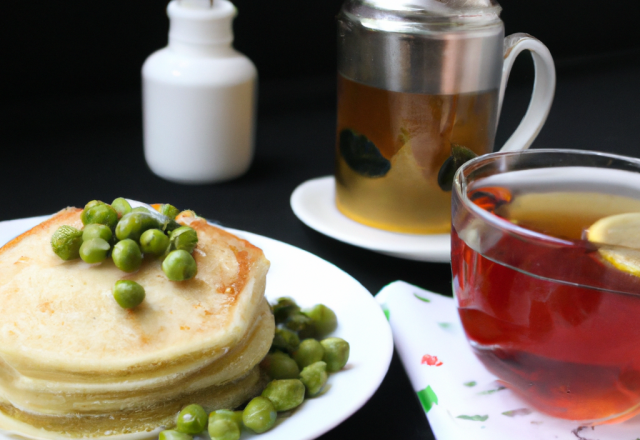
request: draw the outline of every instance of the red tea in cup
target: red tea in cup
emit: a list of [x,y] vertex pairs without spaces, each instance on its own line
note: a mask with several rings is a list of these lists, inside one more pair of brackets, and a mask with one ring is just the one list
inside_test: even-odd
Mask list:
[[634,248],[640,242],[640,228],[629,227],[629,222],[640,221],[640,162],[633,159],[583,152],[533,150],[529,152],[491,155],[466,164],[458,173],[454,185],[452,243],[453,286],[462,323],[473,351],[488,369],[535,408],[550,415],[589,424],[610,423],[624,420],[640,412],[640,252]]

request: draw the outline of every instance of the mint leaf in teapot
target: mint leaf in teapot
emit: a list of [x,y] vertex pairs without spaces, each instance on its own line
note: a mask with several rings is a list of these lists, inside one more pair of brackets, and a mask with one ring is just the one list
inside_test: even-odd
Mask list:
[[339,139],[339,150],[342,157],[351,169],[362,176],[372,178],[377,178],[385,176],[391,168],[391,163],[380,152],[373,142],[365,136],[350,129],[345,129],[340,132]]
[[455,144],[452,144],[451,149],[451,155],[445,161],[441,167],[438,174],[438,184],[443,191],[451,191],[452,189],[453,181],[456,171],[464,164],[478,155],[466,147]]

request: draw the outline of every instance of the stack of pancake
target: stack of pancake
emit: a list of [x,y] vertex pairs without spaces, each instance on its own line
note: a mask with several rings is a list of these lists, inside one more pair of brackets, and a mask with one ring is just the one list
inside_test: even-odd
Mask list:
[[[189,281],[170,282],[161,270],[161,261],[146,258],[139,271],[129,274],[119,271],[109,259],[99,265],[89,265],[81,260],[63,261],[52,252],[50,238],[60,225],[70,225],[81,229],[80,209],[69,208],[15,239],[0,249],[0,428],[36,438],[108,437],[143,438],[157,433],[160,426],[172,426],[180,409],[189,403],[198,403],[208,410],[235,407],[259,393],[266,383],[257,365],[269,350],[274,335],[274,320],[264,294],[268,261],[260,249],[198,218],[187,217],[179,221],[196,229],[200,241],[193,255],[198,265],[198,275]],[[113,286],[118,279],[133,279],[146,289],[146,298],[142,304],[131,310],[121,308],[112,297]]]

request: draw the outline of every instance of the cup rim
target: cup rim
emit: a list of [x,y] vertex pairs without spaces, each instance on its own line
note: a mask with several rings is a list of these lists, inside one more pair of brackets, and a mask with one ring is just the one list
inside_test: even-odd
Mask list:
[[554,154],[572,154],[578,156],[596,156],[624,161],[635,164],[640,168],[640,159],[627,156],[591,150],[571,149],[529,149],[520,151],[506,152],[494,152],[479,156],[463,164],[455,173],[453,183],[453,190],[466,208],[489,224],[499,229],[528,239],[543,240],[548,243],[563,246],[572,246],[574,242],[524,228],[498,216],[492,214],[478,206],[469,199],[466,192],[465,176],[490,162],[494,162],[503,157],[512,157],[525,155]]

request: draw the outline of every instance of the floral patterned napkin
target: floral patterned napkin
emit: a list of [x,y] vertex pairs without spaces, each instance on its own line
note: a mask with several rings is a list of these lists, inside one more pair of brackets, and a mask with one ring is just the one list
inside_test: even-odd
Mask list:
[[421,289],[401,281],[397,281],[383,288],[376,297],[391,325],[395,345],[437,440],[556,440],[640,440],[640,416],[620,424],[591,427],[582,427],[574,422],[549,417],[530,408],[512,392],[498,383],[496,377],[489,373],[471,352],[458,317],[453,299]]

